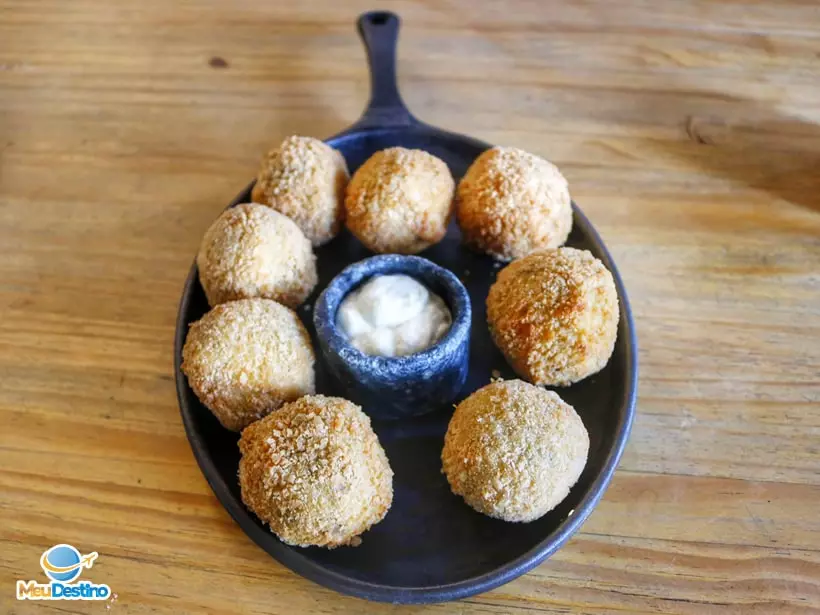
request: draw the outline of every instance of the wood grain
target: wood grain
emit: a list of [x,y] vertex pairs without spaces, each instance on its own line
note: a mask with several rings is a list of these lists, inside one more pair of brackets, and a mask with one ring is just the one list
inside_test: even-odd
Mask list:
[[[288,133],[330,136],[357,118],[369,94],[364,55],[352,24],[366,2],[159,1],[0,0],[0,563],[0,612],[7,613],[510,613],[820,613],[820,105],[820,29],[817,3],[808,0],[509,2],[383,2],[404,17],[399,70],[403,94],[416,115],[438,126],[538,152],[557,163],[569,178],[573,195],[602,234],[621,269],[635,310],[642,362],[638,416],[626,456],[606,496],[576,538],[537,570],[495,591],[456,603],[419,607],[378,606],[332,593],[294,575],[251,544],[216,501],[197,468],[180,424],[172,378],[172,336],[179,293],[203,230],[253,174],[260,154]],[[41,550],[61,540],[101,554],[92,579],[110,584],[118,598],[107,603],[20,604],[13,599],[14,579],[36,577]]]

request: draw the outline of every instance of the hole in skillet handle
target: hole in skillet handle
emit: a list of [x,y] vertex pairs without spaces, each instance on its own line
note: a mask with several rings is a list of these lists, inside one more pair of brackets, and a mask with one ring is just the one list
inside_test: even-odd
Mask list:
[[376,26],[380,26],[386,24],[394,14],[387,12],[377,11],[366,14],[370,22],[371,23]]

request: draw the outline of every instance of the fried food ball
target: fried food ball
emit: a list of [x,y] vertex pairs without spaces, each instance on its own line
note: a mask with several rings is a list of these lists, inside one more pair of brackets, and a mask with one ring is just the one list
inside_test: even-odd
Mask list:
[[516,148],[506,147],[494,147],[481,154],[468,169],[458,186],[456,201],[457,219],[467,244],[500,260],[508,261],[525,256],[536,250],[559,247],[565,243],[572,227],[572,210],[567,181],[556,167],[545,159]]
[[375,153],[356,171],[347,188],[345,203],[348,228],[362,243],[374,252],[412,254],[417,253],[438,242],[444,237],[453,210],[454,181],[446,163],[425,151],[393,147]]
[[194,393],[227,429],[237,431],[288,402],[315,391],[314,377],[314,354],[308,334],[295,312],[271,300],[255,298],[236,301],[218,305],[190,327],[183,350],[182,368]]
[[360,407],[342,398],[317,395],[305,397],[286,405],[245,429],[238,444],[242,455],[239,465],[239,477],[243,502],[285,543],[297,546],[319,546],[331,548],[343,545],[359,545],[359,535],[384,518],[392,503],[392,470],[367,416]]
[[200,281],[211,306],[239,299],[259,297],[272,299],[293,308],[302,303],[316,285],[318,279],[315,259],[311,244],[295,224],[285,216],[264,205],[250,203],[238,205],[223,212],[205,233],[197,257]]
[[612,275],[597,258],[585,250],[564,247],[554,250],[544,250],[515,261],[500,271],[488,294],[486,303],[488,324],[492,338],[516,373],[533,383],[544,385],[569,385],[601,370],[607,363],[613,351],[619,319],[618,299]]
[[344,193],[350,175],[345,160],[341,153],[319,140],[310,137],[289,136],[278,147],[271,150],[263,160],[256,182],[252,190],[252,200],[269,206],[293,220],[314,246],[320,246],[334,237],[340,229],[344,218]]
[[454,494],[462,496],[467,504],[481,513],[510,522],[528,522],[538,519],[563,501],[580,476],[587,461],[589,438],[584,424],[573,408],[554,393],[519,380],[510,380],[490,384],[478,390],[458,405],[449,424],[442,453],[443,470]]

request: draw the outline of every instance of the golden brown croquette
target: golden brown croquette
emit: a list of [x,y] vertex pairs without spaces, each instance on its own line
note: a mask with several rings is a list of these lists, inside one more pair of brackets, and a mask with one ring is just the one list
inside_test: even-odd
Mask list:
[[516,148],[506,147],[494,147],[481,154],[468,169],[458,186],[456,201],[457,219],[467,244],[500,260],[507,261],[522,257],[536,250],[561,246],[566,241],[572,226],[572,207],[567,182],[558,169],[545,159]]
[[393,147],[375,153],[356,171],[347,188],[345,203],[348,229],[373,252],[415,254],[444,238],[453,207],[454,182],[446,163],[425,151]]
[[618,298],[611,273],[588,251],[566,247],[553,250],[539,251],[512,263],[500,271],[487,296],[487,320],[492,338],[516,373],[535,384],[564,386],[578,381],[601,370],[607,363],[613,351],[619,320]]
[[295,312],[269,299],[246,299],[218,305],[190,327],[183,350],[182,368],[194,393],[227,429],[238,431],[289,401],[314,392],[314,354],[308,334]]
[[211,306],[239,299],[258,297],[272,299],[293,308],[302,303],[317,283],[317,270],[311,244],[297,226],[290,219],[268,207],[258,204],[242,204],[224,211],[205,233],[197,258],[200,281]]
[[269,206],[292,219],[315,246],[322,245],[334,237],[340,229],[344,218],[344,194],[349,175],[345,160],[341,153],[319,140],[302,136],[289,136],[277,147],[270,151],[262,162],[257,181],[252,190],[252,200]]
[[239,477],[243,502],[286,544],[305,547],[314,545],[331,548],[343,545],[357,545],[360,541],[359,535],[384,518],[392,503],[392,470],[367,416],[360,407],[342,398],[315,395],[302,398],[286,405],[245,429],[238,444],[242,455],[239,465]]
[[556,394],[519,380],[492,383],[476,391],[457,406],[449,424],[442,453],[443,470],[454,493],[461,496],[474,509],[489,516],[512,522],[528,522],[539,518],[557,506],[567,495],[580,476],[586,463],[589,446],[588,432],[576,411]]

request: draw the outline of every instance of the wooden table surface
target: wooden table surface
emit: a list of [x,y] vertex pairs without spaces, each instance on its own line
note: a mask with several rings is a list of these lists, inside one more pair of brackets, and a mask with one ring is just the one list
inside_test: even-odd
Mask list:
[[[329,137],[356,119],[368,97],[366,65],[353,22],[366,3],[320,0],[307,2],[188,0],[0,0],[0,613],[494,613],[820,613],[820,7],[813,0],[747,1],[420,2],[382,3],[403,16],[399,82],[414,113],[435,125],[539,153],[562,167],[575,198],[609,244],[630,293],[639,336],[641,373],[637,420],[624,459],[604,499],[577,535],[560,552],[529,574],[495,591],[455,603],[422,607],[376,605],[336,594],[292,574],[249,541],[216,500],[195,463],[181,424],[173,380],[171,338],[182,285],[204,229],[255,173],[262,152],[290,133]],[[118,597],[105,603],[17,603],[14,579],[43,579],[38,562],[43,550],[60,541],[101,554],[89,579],[109,584]]]

